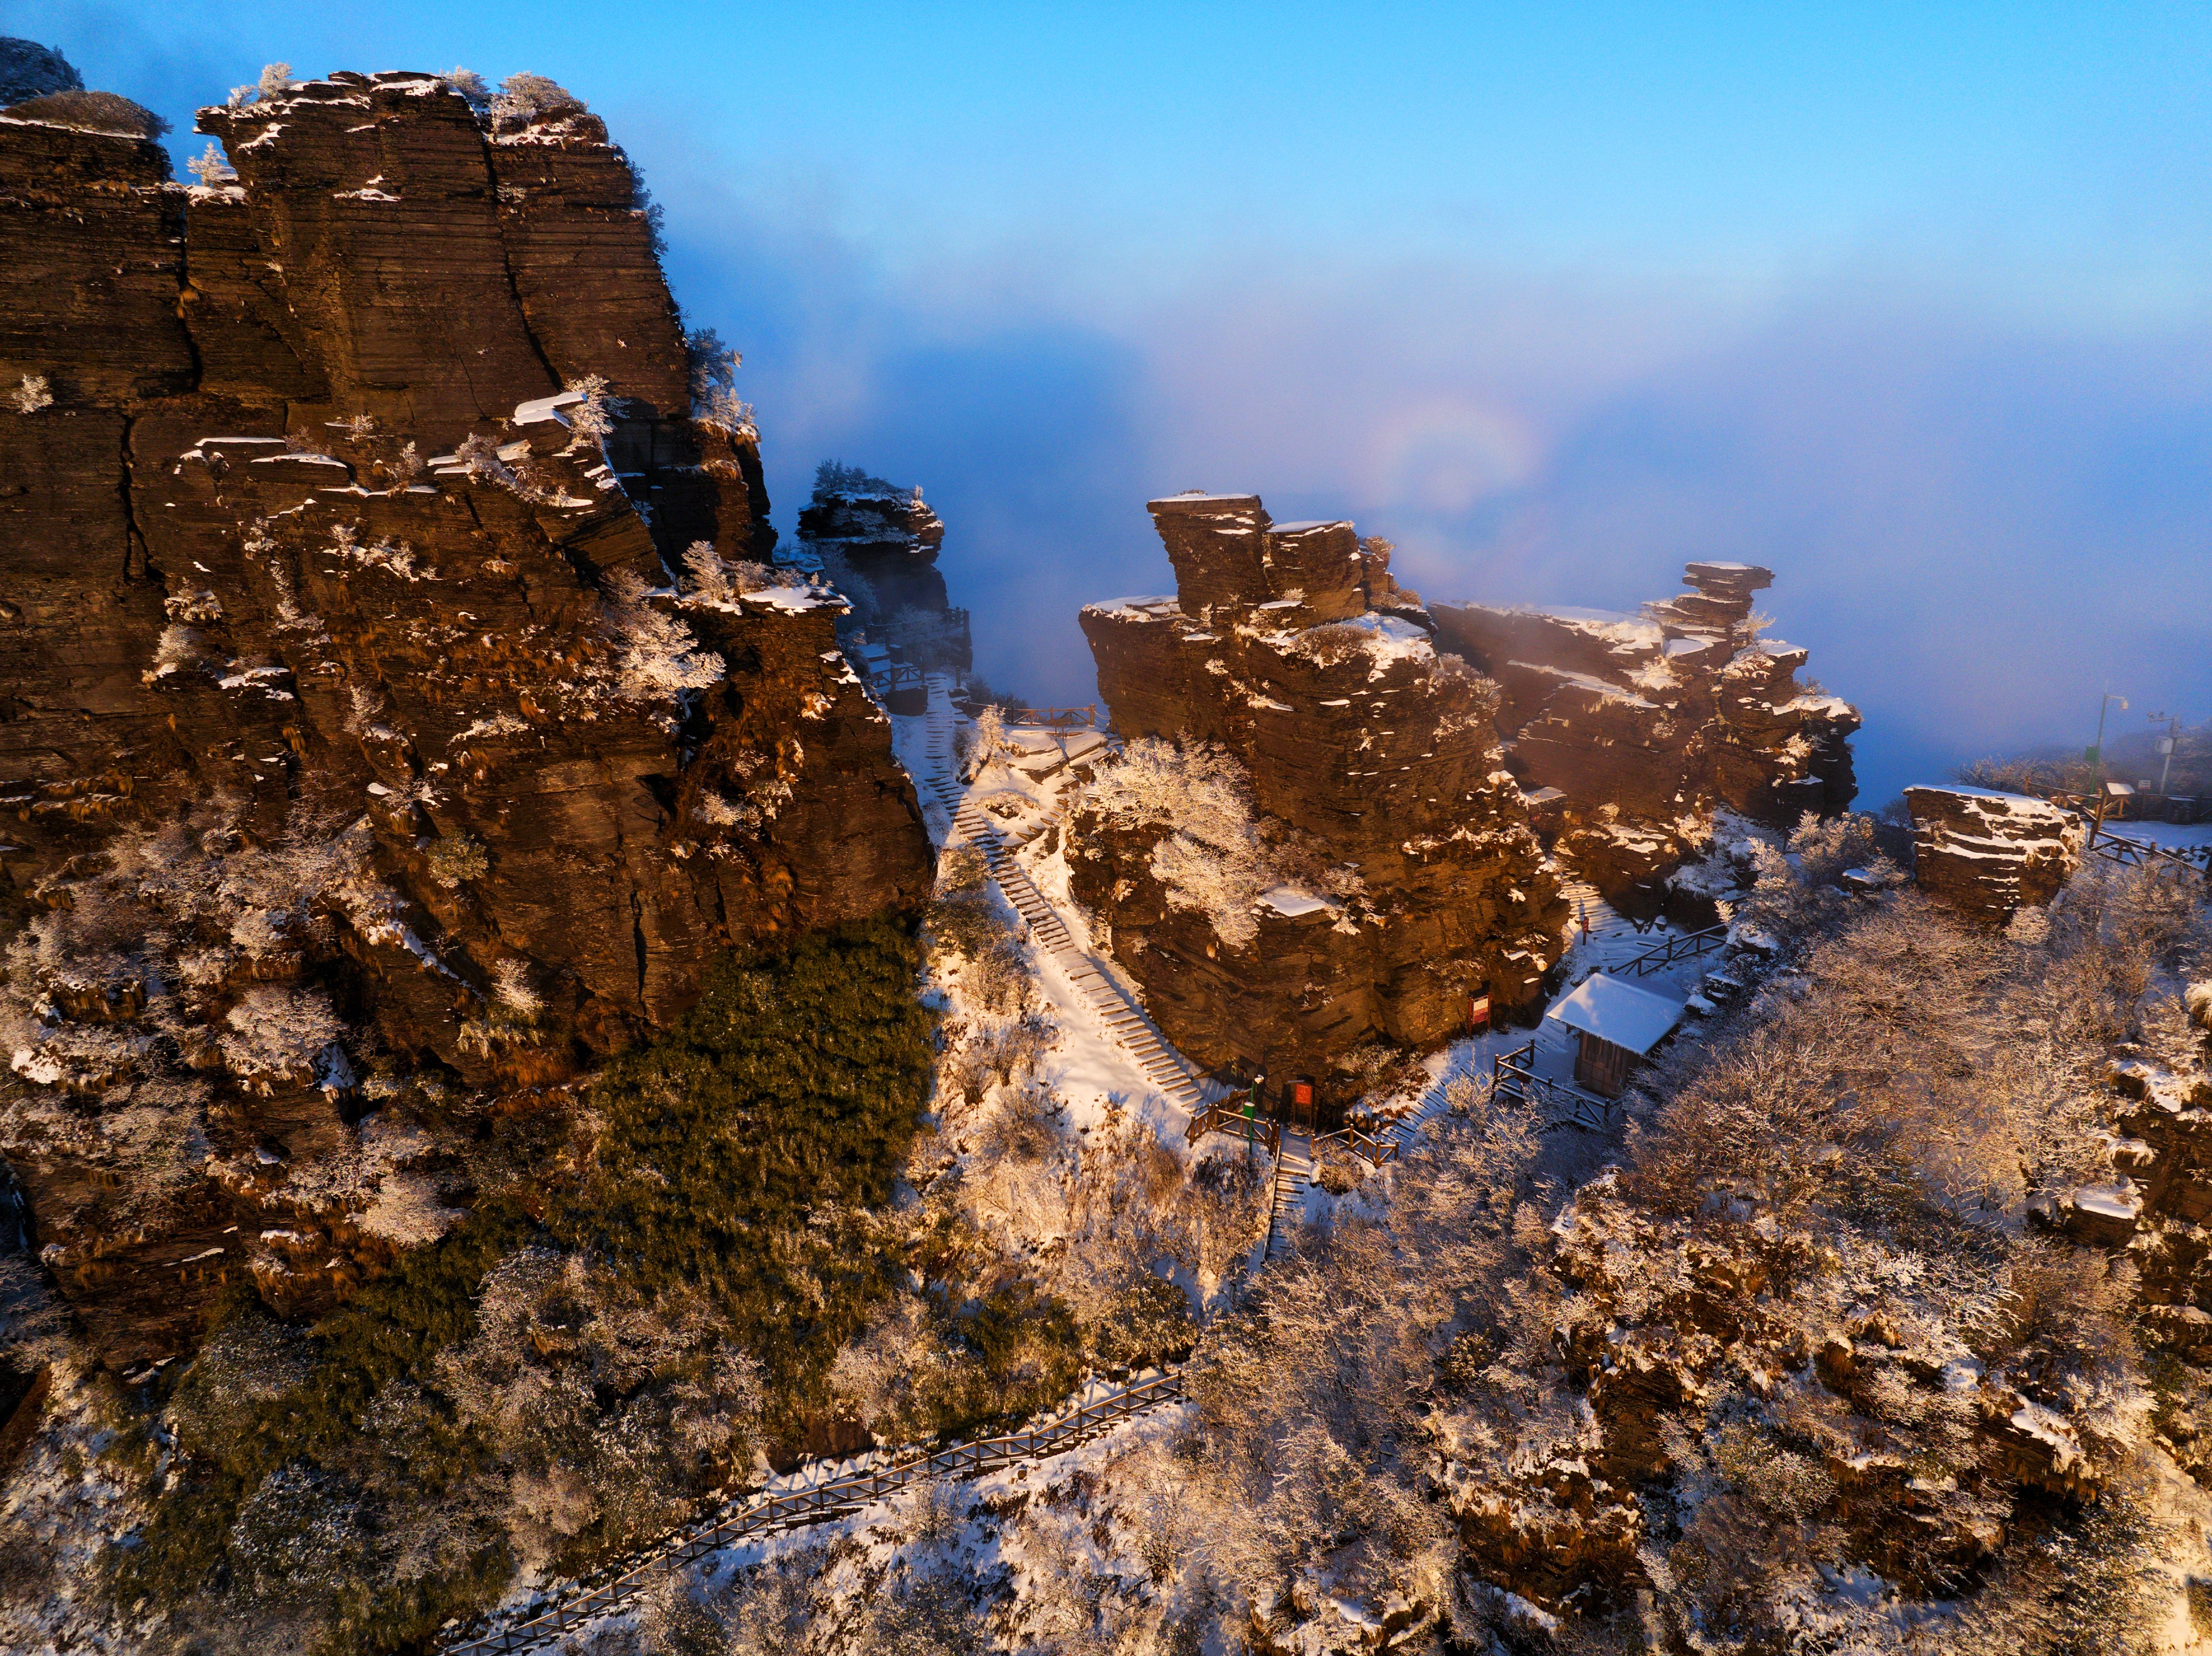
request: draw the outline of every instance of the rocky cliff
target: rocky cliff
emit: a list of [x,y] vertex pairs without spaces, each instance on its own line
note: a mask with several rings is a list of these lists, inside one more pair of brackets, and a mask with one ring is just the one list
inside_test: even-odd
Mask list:
[[2035,798],[1966,786],[1915,786],[1905,792],[1915,828],[1914,880],[1923,889],[1966,917],[2003,926],[2021,906],[2041,907],[2050,903],[2082,861],[2085,837],[2081,818],[2071,810]]
[[1432,1044],[1466,1027],[1471,997],[1488,993],[1500,1010],[1529,1003],[1558,955],[1564,909],[1523,815],[1519,787],[1498,763],[1498,687],[1431,642],[1426,611],[1389,575],[1388,554],[1344,522],[1275,525],[1252,495],[1179,495],[1149,505],[1177,575],[1178,595],[1091,604],[1081,615],[1115,728],[1129,744],[1070,821],[1071,885],[1174,1040],[1207,1064],[1255,1063],[1279,1077],[1303,1070],[1324,1077],[1334,1059],[1375,1035],[1412,1045]]
[[1770,570],[1734,563],[1691,562],[1684,579],[1692,591],[1645,604],[1637,616],[1596,610],[1439,604],[1432,606],[1440,640],[1499,684],[1498,725],[1510,770],[1550,805],[1546,822],[1577,868],[1609,897],[1622,899],[1684,861],[1699,823],[1720,805],[1777,828],[1792,828],[1806,810],[1824,816],[1845,809],[1856,794],[1848,739],[1861,720],[1849,704],[1797,682],[1808,652],[1759,634],[1752,595],[1772,583]]
[[285,1312],[327,1304],[397,1247],[435,1234],[489,1172],[483,1159],[568,1076],[681,1011],[720,950],[918,901],[928,884],[928,847],[884,719],[836,646],[844,603],[825,586],[762,567],[772,543],[753,428],[687,341],[657,262],[649,203],[598,118],[546,82],[489,99],[472,82],[414,74],[337,75],[200,117],[228,155],[181,187],[159,145],[135,132],[0,114],[0,802],[14,814],[0,858],[17,921],[3,988],[12,1069],[0,1131],[55,1274],[118,1361],[177,1350],[217,1281],[250,1277]]
[[797,560],[806,568],[821,571],[853,603],[853,610],[839,628],[850,652],[884,681],[894,713],[919,713],[926,700],[920,675],[936,670],[964,675],[973,664],[968,612],[950,604],[945,579],[936,564],[945,531],[941,519],[921,499],[921,489],[900,488],[856,467],[830,460],[818,466],[815,490],[799,518]]

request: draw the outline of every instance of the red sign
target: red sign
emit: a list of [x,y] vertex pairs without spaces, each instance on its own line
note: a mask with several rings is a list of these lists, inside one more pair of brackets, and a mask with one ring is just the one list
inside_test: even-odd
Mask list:
[[1477,1028],[1487,1028],[1490,1021],[1491,1010],[1490,996],[1486,995],[1470,998],[1470,1025]]
[[1293,1083],[1292,1091],[1292,1103],[1299,1108],[1310,1107],[1313,1101],[1313,1089],[1310,1083],[1300,1081]]

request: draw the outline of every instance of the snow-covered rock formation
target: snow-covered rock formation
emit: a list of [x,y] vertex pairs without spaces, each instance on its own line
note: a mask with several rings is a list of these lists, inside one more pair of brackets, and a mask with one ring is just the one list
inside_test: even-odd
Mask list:
[[1558,955],[1565,911],[1522,812],[1519,787],[1498,763],[1498,687],[1432,643],[1426,611],[1389,575],[1387,550],[1360,540],[1350,522],[1273,525],[1256,496],[1185,494],[1149,503],[1178,575],[1178,596],[1092,604],[1081,616],[1115,727],[1129,743],[1120,764],[1104,768],[1068,828],[1073,888],[1177,1046],[1212,1065],[1245,1060],[1282,1077],[1302,1070],[1322,1076],[1338,1055],[1377,1034],[1411,1045],[1431,1045],[1467,1025],[1470,998],[1488,994],[1498,1012],[1530,1002]]
[[1717,806],[1778,828],[1792,828],[1806,811],[1825,816],[1845,809],[1856,794],[1848,739],[1861,720],[1849,703],[1797,682],[1806,651],[1760,635],[1752,594],[1772,584],[1771,571],[1738,563],[1690,562],[1684,579],[1695,591],[1649,604],[1636,616],[1589,610],[1435,604],[1438,639],[1498,683],[1506,766],[1549,808],[1539,816],[1586,878],[1613,899],[1659,878],[1686,859]]
[[[658,264],[650,203],[598,118],[534,76],[495,99],[471,78],[393,73],[286,84],[200,118],[226,150],[182,187],[150,137],[24,110],[0,119],[0,796],[13,812],[3,864],[20,919],[4,993],[14,1080],[0,1138],[89,1323],[124,1362],[179,1350],[217,1283],[251,1277],[287,1312],[330,1303],[398,1244],[437,1232],[442,1190],[465,1202],[438,1133],[401,1125],[428,1094],[540,1089],[680,1013],[721,949],[922,900],[929,850],[885,718],[837,649],[836,593],[764,564],[774,541],[749,412],[727,395],[728,356],[684,332]],[[431,1194],[378,1220],[403,1168]]]

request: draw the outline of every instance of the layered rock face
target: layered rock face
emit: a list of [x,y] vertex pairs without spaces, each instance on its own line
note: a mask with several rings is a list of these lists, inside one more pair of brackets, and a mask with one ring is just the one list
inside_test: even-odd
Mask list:
[[823,571],[858,604],[846,631],[865,644],[880,645],[890,657],[922,670],[964,672],[973,664],[968,611],[951,606],[945,579],[936,563],[945,531],[940,519],[922,500],[920,488],[903,489],[858,469],[829,461],[817,469],[817,488],[799,520],[799,561]]
[[1563,848],[1598,889],[1614,897],[1677,866],[1689,849],[1683,830],[1722,805],[1775,828],[1793,827],[1806,811],[1826,816],[1845,809],[1856,794],[1848,738],[1862,721],[1841,699],[1801,689],[1796,679],[1807,652],[1756,634],[1752,595],[1771,584],[1771,572],[1744,564],[1692,562],[1684,579],[1692,591],[1645,604],[1639,616],[1576,609],[1534,610],[1469,604],[1433,605],[1439,640],[1498,682],[1507,765],[1533,793],[1550,788]]
[[453,1147],[463,1101],[555,1083],[681,1011],[718,950],[921,901],[931,864],[910,785],[890,757],[888,724],[836,646],[842,601],[799,576],[738,579],[773,543],[750,424],[694,414],[692,365],[628,162],[574,100],[473,100],[434,76],[341,75],[201,118],[229,153],[236,181],[179,188],[159,146],[143,138],[0,118],[0,801],[14,814],[0,858],[20,922],[4,986],[13,1071],[4,1137],[58,1277],[118,1358],[178,1350],[216,1279],[245,1271],[286,1311],[325,1303],[392,1247],[433,1234],[472,1186]]
[[1182,495],[1149,505],[1176,572],[1179,596],[1092,604],[1081,616],[1114,725],[1129,745],[1070,820],[1071,885],[1174,1040],[1206,1064],[1255,1063],[1279,1077],[1303,1070],[1322,1076],[1336,1056],[1376,1034],[1413,1045],[1434,1044],[1466,1026],[1469,997],[1489,993],[1501,1010],[1530,1002],[1558,954],[1565,911],[1497,749],[1498,687],[1431,644],[1425,610],[1389,577],[1387,552],[1360,541],[1349,522],[1273,525],[1255,495]]
[[1965,786],[1914,786],[1905,792],[1915,826],[1914,879],[1922,889],[1966,916],[2002,927],[2022,906],[2045,907],[2081,863],[2086,833],[2075,813],[2034,798]]

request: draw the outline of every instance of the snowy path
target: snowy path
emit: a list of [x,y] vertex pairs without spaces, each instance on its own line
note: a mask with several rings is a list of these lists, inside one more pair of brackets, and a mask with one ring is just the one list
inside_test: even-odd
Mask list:
[[456,1656],[505,1656],[543,1647],[624,1608],[665,1574],[724,1548],[844,1518],[916,1483],[947,1477],[971,1480],[1013,1465],[1035,1465],[1085,1446],[1129,1421],[1186,1398],[1182,1370],[1148,1371],[1125,1387],[1108,1389],[1095,1382],[1058,1412],[1019,1432],[898,1459],[878,1453],[842,1463],[811,1462],[772,1482],[744,1506],[671,1536],[644,1553],[625,1560],[619,1572],[595,1585],[574,1584],[566,1592],[524,1607],[524,1618],[468,1637],[453,1635],[438,1647]]
[[1271,1216],[1264,1257],[1269,1260],[1278,1257],[1289,1247],[1304,1220],[1307,1194],[1312,1187],[1314,1168],[1312,1139],[1310,1134],[1285,1130],[1282,1135],[1274,1177]]
[[1188,1112],[1200,1108],[1210,1089],[1102,963],[1083,949],[1062,918],[1015,858],[1014,851],[1057,822],[1061,808],[1057,805],[1019,840],[1001,831],[969,796],[954,767],[951,740],[956,719],[950,700],[951,682],[945,675],[930,675],[927,718],[927,774],[917,781],[945,810],[954,834],[976,846],[1002,891],[1028,925],[1048,960],[1066,978],[1150,1084]]

